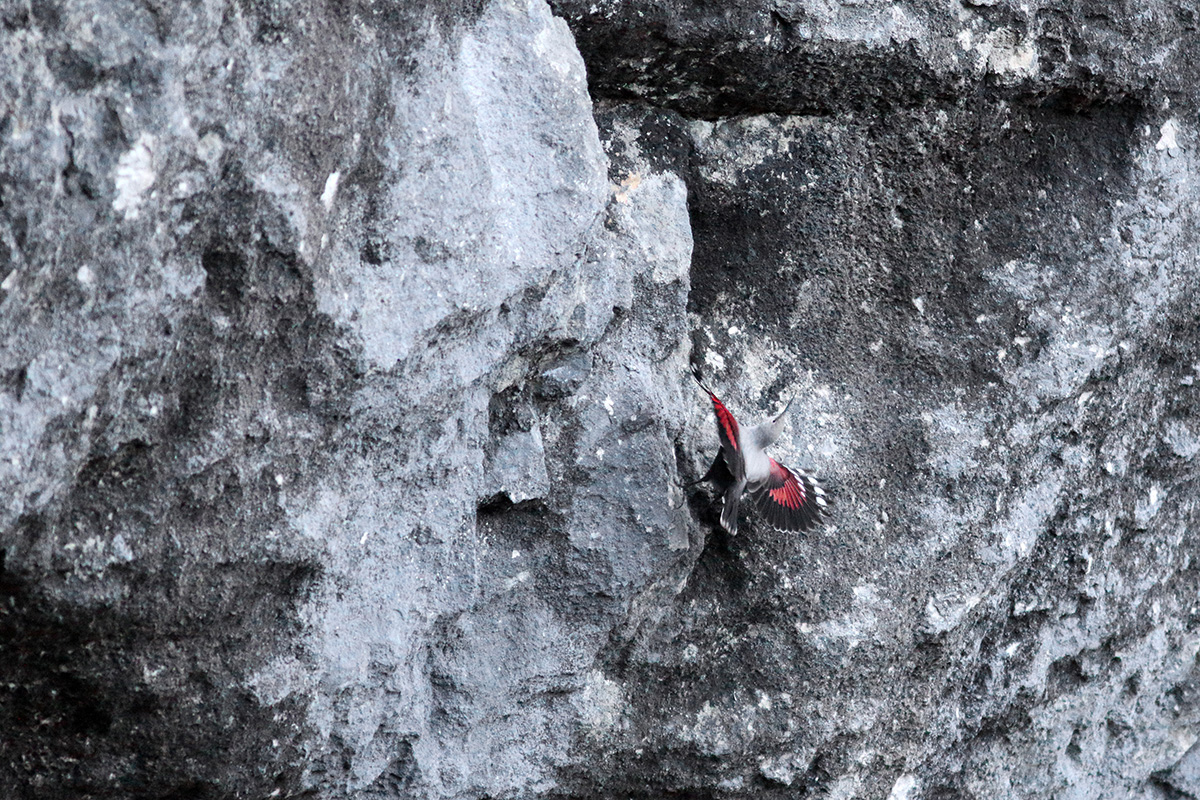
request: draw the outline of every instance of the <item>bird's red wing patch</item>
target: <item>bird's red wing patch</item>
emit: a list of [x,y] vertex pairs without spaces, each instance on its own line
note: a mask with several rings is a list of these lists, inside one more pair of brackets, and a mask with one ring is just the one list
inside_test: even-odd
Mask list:
[[704,382],[698,366],[694,362],[691,366],[692,374],[700,387],[710,398],[713,404],[718,423],[718,432],[723,444],[732,455],[739,450],[739,427],[735,418],[723,403]]
[[777,488],[769,489],[770,498],[776,503],[788,509],[798,509],[807,501],[807,494],[803,486],[792,472],[771,459],[772,483],[778,480],[783,484]]
[[814,478],[801,470],[795,472],[770,459],[770,477],[752,492],[752,498],[760,514],[772,525],[781,530],[804,531],[821,522],[823,516],[828,513],[824,491]]
[[691,368],[694,377],[701,389],[710,397],[718,423],[718,432],[725,458],[730,473],[737,481],[744,473],[743,455],[740,451],[739,428],[737,421],[732,414],[722,402],[703,381],[698,366],[693,363]]
[[713,403],[719,426],[719,431],[723,444],[735,450],[739,450],[739,428],[736,419],[716,395],[708,392]]

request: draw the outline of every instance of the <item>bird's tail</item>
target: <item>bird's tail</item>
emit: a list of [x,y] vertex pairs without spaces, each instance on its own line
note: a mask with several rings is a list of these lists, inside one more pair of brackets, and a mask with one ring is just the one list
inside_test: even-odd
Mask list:
[[724,497],[724,505],[720,520],[722,526],[732,535],[736,535],[738,528],[738,513],[741,496],[745,486],[745,481],[739,481],[728,488]]

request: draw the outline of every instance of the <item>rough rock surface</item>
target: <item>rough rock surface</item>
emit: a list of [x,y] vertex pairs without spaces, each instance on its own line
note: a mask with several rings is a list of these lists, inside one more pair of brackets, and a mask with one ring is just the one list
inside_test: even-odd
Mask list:
[[[1200,489],[1200,353],[1196,9],[1188,2],[654,2],[160,3],[17,1],[0,6],[0,795],[7,797],[503,797],[1200,798]],[[685,490],[717,446],[710,413],[687,373],[690,358],[746,420],[797,394],[779,460],[820,470],[838,504],[832,525],[802,536],[746,522],[734,539],[714,527],[718,505],[702,487]]]

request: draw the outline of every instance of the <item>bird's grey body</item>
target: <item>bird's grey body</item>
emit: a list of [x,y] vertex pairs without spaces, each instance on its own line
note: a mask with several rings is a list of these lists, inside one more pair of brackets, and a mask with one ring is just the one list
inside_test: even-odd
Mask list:
[[791,404],[790,402],[773,421],[741,431],[739,438],[744,460],[746,481],[750,487],[768,480],[771,471],[770,466],[771,459],[766,455],[766,448],[775,442],[781,433],[785,423],[785,415]]

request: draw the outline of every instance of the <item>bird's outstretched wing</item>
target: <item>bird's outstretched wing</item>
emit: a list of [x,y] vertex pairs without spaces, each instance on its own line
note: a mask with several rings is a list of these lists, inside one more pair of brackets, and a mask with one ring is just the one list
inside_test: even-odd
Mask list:
[[693,483],[712,482],[719,494],[723,494],[736,481],[725,459],[724,450],[718,450],[713,462],[708,471]]
[[826,497],[823,490],[814,478],[801,470],[792,471],[770,458],[770,477],[751,491],[750,498],[758,513],[774,527],[788,531],[805,531],[820,523],[828,513]]
[[718,432],[728,469],[735,479],[744,474],[744,463],[739,444],[739,427],[735,418],[722,402],[703,381],[698,366],[691,364],[692,374],[702,390],[708,394],[712,402],[717,422]]

